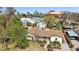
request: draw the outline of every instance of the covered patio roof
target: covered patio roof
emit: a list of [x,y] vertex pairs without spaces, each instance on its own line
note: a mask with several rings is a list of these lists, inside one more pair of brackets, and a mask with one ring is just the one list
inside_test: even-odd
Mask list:
[[68,32],[67,30],[68,35],[71,37],[78,37],[77,33],[73,30],[69,30]]

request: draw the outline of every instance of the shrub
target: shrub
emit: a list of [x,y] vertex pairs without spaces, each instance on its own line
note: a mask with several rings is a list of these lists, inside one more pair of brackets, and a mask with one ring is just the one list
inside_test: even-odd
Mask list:
[[69,44],[69,48],[70,46],[71,50],[74,46],[75,45]]
[[40,43],[40,46],[44,47],[44,43]]
[[61,47],[61,45],[59,41],[55,41],[54,40],[53,45],[55,49],[57,48],[60,49]]
[[47,48],[48,51],[53,51],[54,50],[52,46],[50,45],[48,45]]
[[24,49],[29,46],[29,42],[28,44],[27,40],[23,39],[20,39],[15,46],[15,47],[19,47],[20,49]]
[[44,41],[43,41],[45,45],[46,43],[45,39]]
[[40,46],[44,47],[44,43],[45,45],[44,41],[37,41]]

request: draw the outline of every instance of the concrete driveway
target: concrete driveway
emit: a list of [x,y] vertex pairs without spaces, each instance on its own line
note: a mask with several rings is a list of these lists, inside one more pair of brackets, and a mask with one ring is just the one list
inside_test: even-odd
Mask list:
[[75,49],[75,48],[79,47],[79,42],[76,40],[71,40],[71,41],[74,46],[74,51]]

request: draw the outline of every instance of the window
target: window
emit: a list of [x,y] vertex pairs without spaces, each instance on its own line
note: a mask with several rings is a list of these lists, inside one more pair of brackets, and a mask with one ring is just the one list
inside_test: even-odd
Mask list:
[[55,41],[57,41],[57,38],[55,38]]

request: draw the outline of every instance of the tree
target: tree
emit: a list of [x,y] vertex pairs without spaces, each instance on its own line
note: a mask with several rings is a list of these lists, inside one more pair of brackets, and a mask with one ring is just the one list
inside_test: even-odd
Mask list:
[[6,9],[6,13],[9,15],[15,15],[16,10],[14,9],[16,8],[11,7],[7,7]]
[[19,40],[18,39],[17,45],[16,43],[15,47],[19,47],[20,49],[24,49],[29,46],[28,42],[25,37],[23,40],[23,38]]
[[26,17],[26,14],[23,13],[22,16],[25,17]]
[[16,17],[18,20],[21,16],[21,15],[18,11]]
[[[8,44],[13,43],[15,42],[18,47],[20,46],[24,48],[24,47],[27,47],[28,44],[28,41],[26,40],[26,36],[25,37],[26,33],[22,25],[21,21],[17,19],[16,20],[15,9],[13,7],[8,7],[6,8],[5,15],[2,22],[2,27],[3,27],[3,43],[5,48],[7,49],[8,48]],[[23,47],[23,46],[25,46]]]
[[37,11],[36,11],[32,14],[35,16],[39,16],[39,12]]
[[42,11],[41,13],[40,11],[40,15],[43,15]]
[[67,21],[66,20],[76,21],[76,23],[79,19],[79,13],[75,12],[71,12],[65,11],[63,17],[64,15],[63,20]]
[[10,36],[11,41],[10,39],[9,43],[15,43],[16,44],[15,47],[19,47],[19,48],[23,49],[27,47],[28,47],[29,44],[27,39],[26,36],[26,32],[23,26],[22,27],[22,22],[19,20],[14,21],[16,22],[11,22],[11,23],[8,29],[8,36]]
[[33,15],[29,12],[27,12],[27,16],[30,17]]
[[2,7],[0,7],[0,13],[2,13]]
[[10,19],[7,19],[10,20],[13,18],[15,18],[12,20],[15,20],[16,17],[15,12],[16,12],[15,8],[11,7],[7,7],[6,10],[5,14],[6,12],[6,17]]
[[[15,10],[13,7],[7,7],[5,13],[2,23],[3,31],[2,37],[3,35],[2,41],[3,39],[3,44],[6,48],[7,50],[8,46],[9,36],[7,35],[8,31],[7,33],[8,29],[8,28],[10,24],[11,20],[13,20],[13,19],[15,16],[15,12],[14,14]],[[14,17],[12,18],[13,15]]]
[[44,17],[47,27],[49,28],[53,28],[58,26],[56,25],[59,25],[59,19],[51,15],[47,16]]
[[32,13],[28,12],[27,11],[27,15],[30,15]]
[[0,14],[2,12],[0,9]]
[[[3,28],[2,26],[3,20],[4,17],[1,15],[0,16],[0,40],[2,38]],[[0,13],[2,13],[2,7],[0,7]]]

